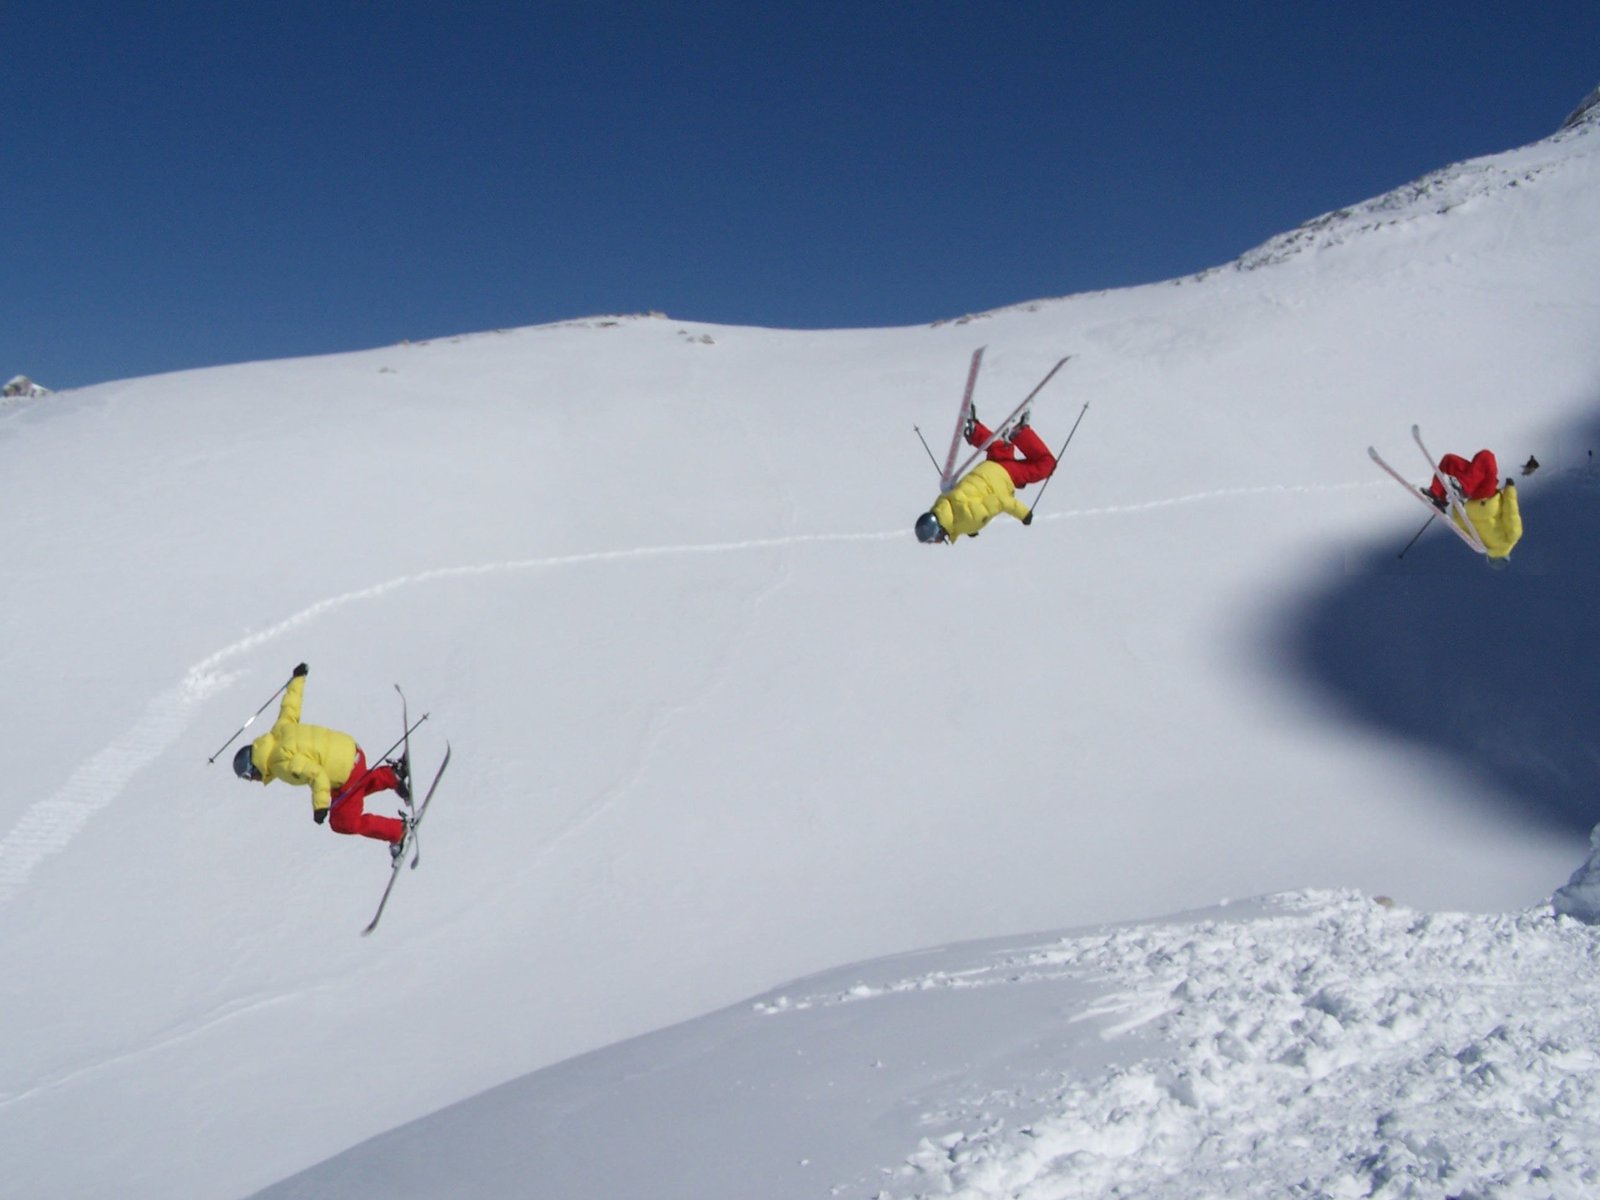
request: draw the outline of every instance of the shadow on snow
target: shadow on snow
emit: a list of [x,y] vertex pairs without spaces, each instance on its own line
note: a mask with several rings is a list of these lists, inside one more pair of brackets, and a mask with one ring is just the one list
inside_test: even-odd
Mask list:
[[[1600,462],[1580,448],[1565,469],[1540,453],[1544,468],[1523,480],[1508,450],[1500,468],[1517,479],[1526,532],[1505,569],[1493,571],[1446,530],[1430,528],[1403,558],[1396,557],[1404,541],[1384,543],[1349,561],[1345,581],[1290,615],[1284,636],[1289,663],[1322,685],[1352,717],[1446,755],[1459,769],[1487,778],[1523,819],[1563,832],[1586,833],[1600,820],[1599,675],[1593,658],[1600,638]],[[1577,444],[1600,449],[1600,425],[1594,425]],[[1394,499],[1425,521],[1423,508]]]

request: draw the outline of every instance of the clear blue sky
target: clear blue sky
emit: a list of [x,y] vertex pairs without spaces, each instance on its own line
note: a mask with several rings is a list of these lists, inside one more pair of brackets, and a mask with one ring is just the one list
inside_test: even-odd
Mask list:
[[662,310],[679,319],[795,327],[914,324],[1036,298],[1168,278],[1227,261],[1273,234],[1461,159],[1510,148],[1549,134],[1600,80],[1600,2],[1560,0],[1435,3],[1363,0],[1004,2],[491,3],[15,0],[0,7],[4,83],[0,376],[23,372],[54,388],[195,366],[328,352],[604,313]]

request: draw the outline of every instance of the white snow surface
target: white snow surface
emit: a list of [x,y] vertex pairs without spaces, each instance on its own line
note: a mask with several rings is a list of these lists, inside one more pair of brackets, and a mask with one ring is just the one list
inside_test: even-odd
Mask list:
[[1417,913],[1351,893],[1302,893],[1151,924],[926,952],[813,978],[749,1004],[535,1074],[396,1131],[261,1195],[276,1200],[337,1196],[805,1196],[1018,1198],[1368,1196],[1592,1197],[1600,1183],[1594,1148],[1600,1132],[1600,964],[1590,928],[1539,912],[1502,916]]
[[[1600,1139],[1594,1030],[1596,931],[1548,900],[1584,861],[1600,775],[1593,734],[1600,365],[1600,127],[1585,118],[1538,144],[1453,168],[1275,239],[1228,269],[1163,285],[1046,301],[924,328],[789,333],[628,316],[135,380],[25,401],[0,413],[8,786],[0,797],[0,1153],[7,1196],[369,1196],[1574,1196],[1594,1194]],[[220,744],[305,660],[307,721],[349,729],[374,753],[399,734],[395,680],[430,717],[413,742],[419,770],[455,748],[422,848],[374,938],[358,938],[388,874],[384,847],[312,826],[305,791],[235,781]],[[943,453],[971,351],[986,344],[979,415],[1007,411],[1062,353],[1075,355],[1034,409],[1052,443],[1090,406],[1031,528],[1004,519],[957,548],[919,546],[909,528],[936,488],[913,424]],[[1366,460],[1368,443],[1423,481],[1412,421],[1438,452],[1494,448],[1520,483],[1527,534],[1506,572],[1491,572],[1438,528],[1396,557],[1427,514]]]

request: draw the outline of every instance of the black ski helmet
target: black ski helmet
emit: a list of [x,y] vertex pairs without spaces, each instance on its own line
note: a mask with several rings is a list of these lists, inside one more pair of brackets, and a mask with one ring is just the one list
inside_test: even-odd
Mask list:
[[944,539],[945,532],[937,517],[932,511],[920,515],[915,524],[915,530],[918,540],[924,543],[936,543]]
[[233,768],[237,776],[245,780],[259,781],[262,777],[252,762],[252,746],[248,744],[239,749],[233,760]]

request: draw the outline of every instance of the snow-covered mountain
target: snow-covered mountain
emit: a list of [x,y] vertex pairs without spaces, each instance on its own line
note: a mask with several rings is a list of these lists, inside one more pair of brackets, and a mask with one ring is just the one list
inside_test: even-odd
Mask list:
[[0,390],[0,400],[30,399],[49,395],[49,389],[35,383],[25,375],[15,375]]
[[[7,602],[9,786],[0,802],[0,1023],[10,1038],[0,1082],[0,1159],[18,1196],[241,1196],[356,1147],[279,1189],[292,1195],[567,1195],[920,1195],[1233,1194],[1577,1194],[1593,1185],[1592,932],[1551,913],[1546,899],[1584,860],[1600,767],[1592,747],[1595,497],[1600,136],[1585,118],[1539,144],[1457,167],[1271,242],[1236,266],[1170,284],[1054,300],[927,328],[800,333],[619,317],[108,384],[0,416]],[[383,748],[399,731],[394,681],[432,715],[414,744],[420,767],[455,749],[423,848],[373,939],[356,937],[388,875],[383,847],[314,827],[304,791],[243,784],[208,759],[301,660],[311,664],[305,716]],[[1031,528],[1004,521],[956,549],[918,546],[909,529],[936,486],[912,425],[943,441],[977,344],[979,414],[1004,412],[1064,353],[1075,357],[1035,407],[1035,425],[1054,442],[1091,406]],[[1520,484],[1528,533],[1506,572],[1490,573],[1439,529],[1396,558],[1425,515],[1365,458],[1369,442],[1423,478],[1410,423],[1444,449],[1545,464]],[[1271,892],[1297,894],[1189,919],[1162,916]]]
[[1594,123],[1600,120],[1600,88],[1595,88],[1562,124],[1562,131],[1573,128],[1585,123]]

